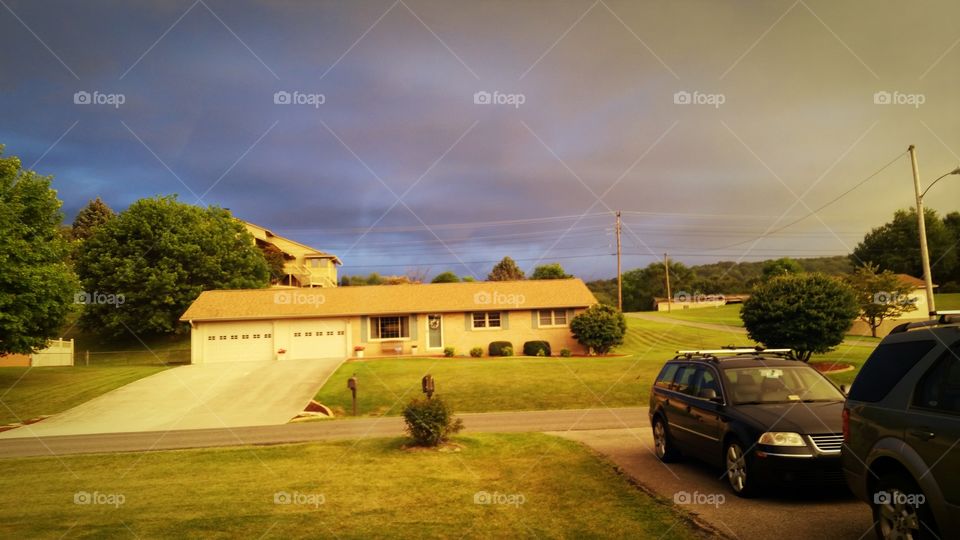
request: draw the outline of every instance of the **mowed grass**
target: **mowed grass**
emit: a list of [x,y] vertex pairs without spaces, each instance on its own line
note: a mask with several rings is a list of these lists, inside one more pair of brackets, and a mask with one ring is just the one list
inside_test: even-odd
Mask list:
[[960,293],[946,293],[944,294],[935,294],[936,309],[940,310],[960,310]]
[[[350,360],[340,367],[316,395],[317,400],[332,408],[340,418],[351,409],[351,396],[346,382],[352,375],[358,378],[358,414],[365,416],[398,415],[410,399],[421,395],[421,378],[428,373],[434,377],[437,392],[459,412],[473,412],[643,406],[648,404],[650,387],[665,362],[681,349],[718,348],[726,345],[753,346],[742,334],[684,326],[667,321],[659,322],[628,318],[628,331],[624,344],[615,351],[625,356],[560,358],[517,357],[495,358],[417,358]],[[845,346],[830,354],[819,356],[815,360],[845,361],[860,366],[870,351],[870,347]],[[838,383],[848,383],[852,378],[851,373],[834,376]]]
[[0,367],[0,425],[25,420],[39,416],[58,413],[134,381],[166,369],[164,366],[93,366],[83,367]]
[[675,309],[669,312],[650,312],[649,314],[662,316],[667,319],[732,326],[739,327],[744,326],[740,317],[740,310],[743,304],[730,304],[717,307],[709,307],[689,309]]
[[[403,449],[404,439],[372,439],[353,442],[3,460],[6,472],[0,477],[0,536],[7,538],[52,538],[73,537],[106,538],[394,538],[398,537],[459,538],[545,537],[550,538],[694,538],[699,534],[671,505],[658,502],[628,483],[613,467],[577,443],[542,434],[482,435],[456,438],[460,452],[414,451]],[[96,500],[123,504],[74,504],[86,495]],[[476,504],[486,493],[501,504]]]

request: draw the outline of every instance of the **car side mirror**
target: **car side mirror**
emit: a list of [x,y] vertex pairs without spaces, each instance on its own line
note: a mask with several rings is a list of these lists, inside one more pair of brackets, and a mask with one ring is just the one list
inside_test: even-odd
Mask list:
[[717,394],[715,390],[710,388],[702,389],[699,393],[699,397],[702,398],[717,402],[721,401]]
[[848,389],[846,385],[845,384],[841,384],[840,386],[840,390],[843,395],[846,396],[848,395]]

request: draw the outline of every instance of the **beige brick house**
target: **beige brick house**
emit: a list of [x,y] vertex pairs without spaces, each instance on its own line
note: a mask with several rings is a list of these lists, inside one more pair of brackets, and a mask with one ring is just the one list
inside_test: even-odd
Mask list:
[[342,357],[356,355],[355,348],[363,346],[366,357],[400,355],[438,355],[447,347],[454,347],[457,354],[467,354],[472,347],[481,347],[486,352],[491,341],[509,341],[519,355],[525,341],[548,340],[555,355],[564,347],[579,355],[586,352],[573,338],[569,327],[570,319],[598,301],[580,279],[489,282],[391,285],[313,289],[214,290],[202,292],[180,319],[191,324],[192,363]]

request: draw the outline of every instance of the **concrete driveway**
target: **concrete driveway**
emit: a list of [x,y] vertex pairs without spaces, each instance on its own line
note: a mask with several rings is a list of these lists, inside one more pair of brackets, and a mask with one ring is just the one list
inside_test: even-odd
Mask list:
[[814,538],[847,539],[856,540],[873,538],[873,522],[867,505],[855,499],[843,488],[824,488],[803,492],[784,492],[755,499],[742,499],[732,494],[720,476],[722,472],[692,460],[666,465],[660,462],[653,453],[652,433],[649,427],[640,428],[559,432],[553,433],[585,444],[609,458],[644,487],[677,504],[728,537],[746,540],[754,539],[803,540]]
[[273,362],[236,362],[176,367],[136,381],[38,423],[1,433],[0,439],[106,433],[151,432],[284,424],[301,411],[345,358]]

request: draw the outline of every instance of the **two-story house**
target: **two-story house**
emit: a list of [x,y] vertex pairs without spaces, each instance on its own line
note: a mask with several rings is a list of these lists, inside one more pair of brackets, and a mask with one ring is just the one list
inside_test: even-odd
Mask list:
[[338,283],[338,265],[342,265],[342,261],[336,256],[278,235],[263,227],[241,220],[247,230],[254,238],[259,247],[273,246],[283,254],[285,277],[273,286],[282,287],[336,287]]

